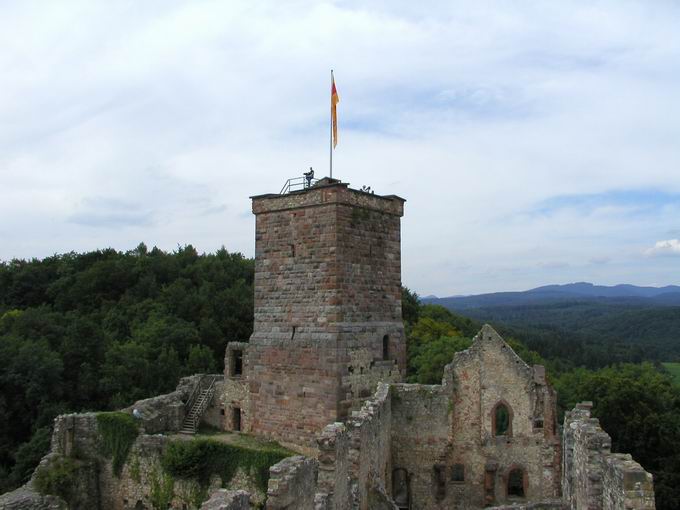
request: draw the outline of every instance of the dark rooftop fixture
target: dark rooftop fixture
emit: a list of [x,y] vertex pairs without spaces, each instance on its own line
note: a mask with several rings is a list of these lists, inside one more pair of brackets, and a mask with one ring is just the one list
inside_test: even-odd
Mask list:
[[302,177],[298,177],[292,178],[287,180],[282,189],[280,195],[286,194],[295,191],[301,191],[308,188],[312,187],[319,179],[314,178],[314,170],[310,167],[309,171],[304,173]]

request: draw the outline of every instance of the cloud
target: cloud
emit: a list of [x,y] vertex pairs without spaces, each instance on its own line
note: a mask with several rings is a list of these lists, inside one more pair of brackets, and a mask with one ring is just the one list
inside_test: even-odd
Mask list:
[[[279,191],[284,182],[312,166],[320,177],[328,171],[329,69],[335,68],[339,94],[340,145],[334,155],[334,175],[356,186],[369,185],[378,193],[397,194],[407,199],[402,235],[404,283],[422,294],[448,295],[535,287],[546,283],[592,279],[599,283],[678,282],[672,261],[660,256],[652,266],[639,250],[648,240],[675,238],[680,207],[680,150],[673,134],[680,131],[680,31],[680,5],[672,2],[636,3],[607,0],[586,3],[433,2],[425,9],[412,2],[262,1],[173,0],[160,3],[67,0],[53,4],[30,0],[0,3],[0,174],[1,260],[104,247],[132,249],[141,241],[167,249],[190,243],[203,252],[225,247],[253,256],[254,223],[248,196]],[[617,260],[604,265],[589,262],[612,252]]]
[[87,199],[76,209],[74,213],[67,217],[67,221],[80,225],[98,228],[115,228],[135,226],[147,226],[152,224],[152,212],[143,210],[140,205],[124,201],[101,197],[97,198]]
[[648,256],[669,255],[673,255],[680,256],[680,239],[670,239],[656,242],[652,248],[647,249],[644,253]]

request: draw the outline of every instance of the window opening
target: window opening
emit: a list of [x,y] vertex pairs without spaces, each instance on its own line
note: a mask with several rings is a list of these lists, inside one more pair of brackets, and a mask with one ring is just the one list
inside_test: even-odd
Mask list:
[[401,509],[408,509],[410,498],[408,472],[402,468],[397,468],[393,470],[392,476],[392,480],[393,502]]
[[494,413],[494,432],[495,436],[509,435],[510,431],[510,418],[511,420],[510,412],[507,406],[503,403],[499,403],[496,407]]
[[382,342],[382,346],[383,360],[388,360],[389,358],[389,335],[384,335]]
[[524,485],[524,478],[523,471],[518,468],[513,468],[510,472],[508,476],[508,483],[507,490],[508,496],[523,497],[525,496]]
[[234,407],[233,410],[233,430],[236,431],[241,431],[241,409],[238,407]]
[[233,365],[232,376],[241,376],[243,369],[243,351],[239,350],[233,350],[232,355]]
[[435,494],[436,500],[441,500],[445,498],[446,492],[445,466],[441,465],[435,465],[434,468]]
[[464,464],[453,464],[451,471],[451,482],[465,482],[464,469]]

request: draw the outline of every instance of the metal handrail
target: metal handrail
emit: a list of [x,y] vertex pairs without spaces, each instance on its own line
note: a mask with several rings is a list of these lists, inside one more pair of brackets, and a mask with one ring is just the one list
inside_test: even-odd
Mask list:
[[306,189],[311,187],[320,180],[315,178],[309,179],[303,176],[304,177],[300,177],[292,178],[288,179],[281,190],[280,195],[286,194],[292,191],[298,191]]
[[191,409],[197,397],[200,392],[202,385],[203,378],[205,377],[205,374],[201,375],[197,384],[186,403],[185,404],[185,412],[188,413]]
[[[216,375],[202,374],[197,384],[185,406],[185,424],[190,424],[195,433],[197,428],[197,424],[211,401],[214,393],[214,386],[218,380],[223,379],[223,375]],[[193,416],[191,414],[192,409],[203,392],[204,390],[206,398],[202,401]],[[208,387],[205,389],[204,382],[209,381]]]
[[209,404],[212,399],[214,392],[214,387],[216,379],[213,377],[209,386],[206,391],[205,395],[205,399],[203,400],[199,409],[195,416],[195,417],[199,417],[203,415]]

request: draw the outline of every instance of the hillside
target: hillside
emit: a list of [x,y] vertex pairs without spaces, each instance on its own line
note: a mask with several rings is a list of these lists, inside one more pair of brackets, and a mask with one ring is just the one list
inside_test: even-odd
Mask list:
[[427,298],[422,301],[443,306],[477,320],[491,323],[506,333],[523,339],[529,346],[548,358],[559,358],[590,367],[606,366],[611,362],[680,361],[680,293],[677,285],[659,288],[624,285],[606,287],[583,283],[566,285],[550,285],[523,292],[509,292],[445,298]]
[[601,286],[583,282],[565,285],[547,285],[525,291],[511,292],[500,292],[466,296],[456,296],[440,298],[433,296],[423,297],[423,302],[438,304],[451,309],[464,310],[486,307],[550,304],[577,301],[582,301],[606,304],[627,305],[635,307],[654,306],[680,306],[680,286],[650,287],[642,287],[624,284],[613,286]]

